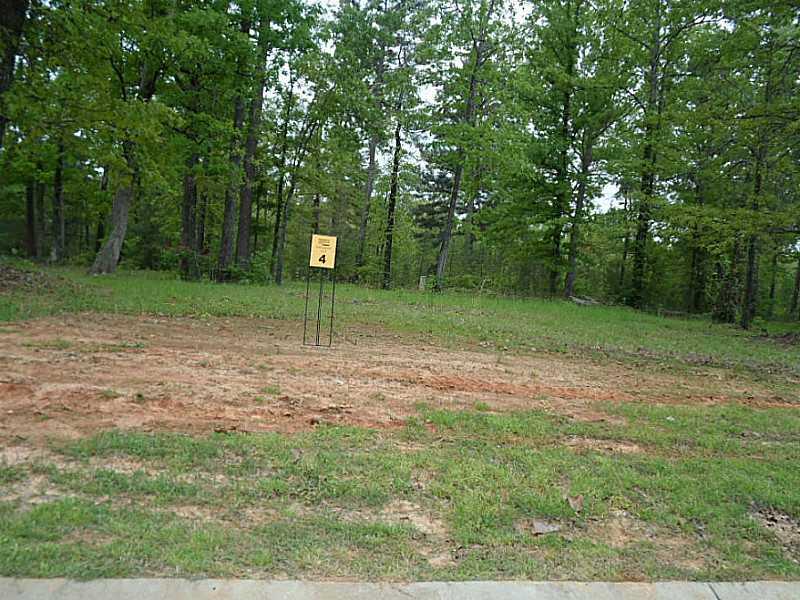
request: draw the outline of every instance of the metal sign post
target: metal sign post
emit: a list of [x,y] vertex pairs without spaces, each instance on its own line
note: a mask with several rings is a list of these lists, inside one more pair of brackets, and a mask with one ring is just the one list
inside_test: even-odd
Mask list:
[[[335,272],[336,246],[337,240],[336,236],[326,236],[314,234],[311,241],[311,249],[307,277],[304,317],[303,345],[331,347],[332,343],[334,316],[336,279]],[[319,274],[319,285],[318,302],[314,334],[309,339],[308,330],[308,310],[312,272]],[[324,309],[326,305],[325,296],[325,281],[329,278],[332,283],[328,336],[327,344],[323,343],[322,325],[324,320]]]

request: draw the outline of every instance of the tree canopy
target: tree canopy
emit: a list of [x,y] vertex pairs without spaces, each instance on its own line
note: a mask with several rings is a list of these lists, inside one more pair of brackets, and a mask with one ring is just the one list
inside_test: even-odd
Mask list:
[[425,274],[438,288],[453,287],[526,295],[587,296],[643,308],[710,314],[717,321],[750,327],[756,318],[799,318],[800,301],[800,14],[794,1],[709,0],[545,0],[533,3],[495,0],[252,0],[242,2],[149,0],[14,0],[3,3],[0,25],[0,253],[15,252],[42,261],[83,265],[95,273],[112,273],[118,265],[179,271],[184,278],[280,282],[305,275],[311,232],[339,236],[338,276],[383,288],[414,285]]

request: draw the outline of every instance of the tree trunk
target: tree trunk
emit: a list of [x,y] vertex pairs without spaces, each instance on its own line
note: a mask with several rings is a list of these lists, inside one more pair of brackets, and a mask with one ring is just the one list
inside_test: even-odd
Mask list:
[[258,101],[254,100],[250,112],[250,125],[245,146],[244,167],[244,180],[240,195],[239,217],[236,252],[236,256],[239,267],[245,269],[249,268],[251,255],[250,241],[252,230],[252,217],[253,197],[256,173],[255,163],[258,129],[260,125],[260,109],[255,106],[256,102],[260,105],[263,100],[260,96]]
[[255,215],[255,220],[253,230],[253,244],[251,254],[255,255],[258,251],[258,245],[260,224],[264,190],[264,183],[262,179],[256,188],[255,199],[255,204],[256,208]]
[[25,241],[26,253],[29,258],[37,258],[37,249],[38,245],[37,234],[37,219],[35,203],[35,192],[36,182],[30,179],[26,185],[26,230]]
[[[37,181],[34,188],[35,194],[36,234],[36,257],[40,260],[44,258],[45,254],[46,235],[45,202],[46,188],[45,184]],[[41,166],[37,166],[37,171],[40,171]]]
[[800,307],[800,255],[799,253],[795,277],[795,281],[794,286],[789,313],[790,317],[795,316],[800,320],[800,313],[798,310]]
[[[757,234],[751,233],[748,240],[747,261],[747,269],[745,279],[745,286],[740,324],[743,329],[749,329],[756,314],[758,295],[758,266],[759,240]],[[755,214],[759,207],[762,188],[762,172],[763,156],[767,153],[759,148],[756,158],[754,181],[753,196],[751,207]]]
[[695,242],[692,248],[691,254],[690,277],[690,282],[688,296],[688,311],[691,313],[703,313],[706,309],[706,274],[707,252],[699,244],[695,234]]
[[127,140],[123,145],[123,152],[127,165],[128,170],[115,193],[112,206],[111,223],[111,231],[88,273],[95,275],[113,273],[117,266],[127,230],[129,212],[134,194],[135,173],[136,169],[133,154],[133,143]]
[[321,202],[320,194],[318,191],[314,196],[313,204],[314,208],[313,212],[314,216],[313,231],[314,234],[319,234],[320,230],[321,208],[320,202]]
[[749,329],[756,314],[758,286],[758,256],[759,250],[758,237],[755,235],[751,235],[748,240],[747,259],[747,269],[745,279],[745,286],[740,324],[743,329]]
[[[100,251],[105,233],[106,214],[103,210],[98,216],[95,230],[93,251],[95,255]],[[109,177],[109,168],[107,165],[103,167],[103,173],[101,178],[100,189],[101,195],[104,203],[106,194],[108,189]]]
[[56,165],[53,182],[53,219],[54,241],[52,259],[57,262],[62,261],[65,257],[66,238],[65,221],[65,213],[63,189],[64,147],[63,142],[59,142],[57,149]]
[[3,148],[5,131],[8,121],[3,100],[4,93],[10,88],[13,81],[16,58],[20,40],[25,24],[29,4],[29,0],[4,0],[0,5],[0,51],[2,55],[0,59],[0,149]]
[[283,280],[284,259],[288,220],[290,215],[293,199],[295,187],[295,172],[292,175],[287,196],[284,202],[280,221],[280,225],[277,237],[277,243],[274,277],[276,285],[281,285]]
[[251,256],[250,242],[252,231],[252,212],[253,198],[256,176],[255,158],[260,130],[262,110],[267,79],[266,74],[266,63],[270,47],[269,42],[270,20],[261,21],[258,42],[258,58],[260,62],[257,69],[257,75],[258,83],[254,92],[250,107],[248,132],[245,145],[244,164],[244,180],[241,191],[236,256],[239,267],[245,269],[249,268]]
[[271,270],[274,278],[277,259],[278,242],[281,226],[284,209],[284,189],[285,185],[283,172],[279,170],[279,176],[277,184],[275,204],[275,220],[273,226],[273,232],[271,258]]
[[376,154],[378,143],[378,139],[377,135],[373,135],[370,139],[368,145],[368,158],[367,179],[365,187],[364,202],[362,209],[359,229],[358,248],[356,260],[356,267],[363,267],[365,262],[364,257],[367,229],[371,204],[371,199],[373,194],[375,181],[377,177],[377,167]]
[[197,279],[199,275],[197,258],[198,250],[196,241],[197,227],[197,189],[195,171],[199,156],[193,150],[187,159],[184,176],[183,187],[183,198],[181,216],[181,258],[180,262],[181,276],[185,279]]
[[[561,220],[569,204],[571,189],[569,177],[568,155],[570,140],[571,91],[566,91],[563,95],[562,103],[561,132],[563,146],[560,152],[556,175],[556,191],[553,203],[553,215],[554,223],[551,237],[552,241],[551,263],[549,277],[549,295],[556,296],[560,269],[563,226]],[[571,75],[572,70],[571,65],[567,72]]]
[[[123,139],[121,143],[123,156],[126,162],[128,173],[124,175],[115,193],[112,205],[111,226],[111,231],[103,246],[97,254],[89,273],[94,275],[111,273],[115,271],[117,266],[127,230],[129,212],[133,200],[135,187],[140,180],[135,158],[135,145],[133,141]],[[137,95],[137,102],[148,103],[155,94],[158,78],[161,74],[161,70],[154,68],[145,60],[140,67]],[[123,95],[122,100],[127,103],[128,99]]]
[[[443,288],[444,277],[447,264],[452,233],[463,174],[465,155],[464,149],[459,147],[457,153],[457,161],[454,173],[446,219],[441,238],[439,251],[437,259],[435,289],[440,292]],[[478,67],[482,61],[482,44],[473,39],[473,47],[472,54],[473,60],[466,104],[461,122],[468,125],[473,125],[476,105]]]
[[448,259],[450,242],[452,236],[452,232],[456,206],[459,194],[463,170],[463,157],[459,157],[459,162],[455,169],[453,183],[451,189],[447,215],[444,228],[442,234],[437,262],[435,287],[437,291],[441,291],[443,287],[444,277]]
[[740,285],[739,278],[739,264],[741,260],[741,240],[738,233],[734,239],[732,248],[730,266],[726,273],[719,262],[717,266],[717,274],[720,281],[720,285],[717,298],[711,318],[716,322],[725,323],[735,323],[739,304],[739,289]]
[[195,242],[198,254],[205,255],[208,251],[207,239],[205,234],[206,230],[206,224],[208,208],[208,196],[206,192],[200,196],[200,204],[197,219],[197,230]]
[[618,280],[618,290],[621,297],[625,297],[625,287],[626,269],[629,250],[629,241],[630,237],[629,224],[629,203],[627,190],[623,191],[624,232],[623,245]]
[[[689,313],[701,313],[705,311],[706,305],[706,287],[707,251],[702,245],[702,234],[706,227],[695,223],[692,238],[687,308]],[[700,180],[696,178],[695,191],[697,206],[705,206],[704,188]]]
[[778,262],[780,253],[778,247],[776,247],[773,254],[771,264],[771,274],[769,294],[769,304],[767,310],[767,317],[772,318],[774,313],[774,309],[776,297],[776,286],[778,266]]
[[386,232],[385,236],[384,255],[383,280],[382,285],[383,289],[389,289],[391,286],[391,270],[393,243],[393,236],[395,221],[395,213],[398,190],[398,184],[401,153],[401,124],[399,118],[395,130],[395,144],[392,167],[390,189],[388,201]]
[[233,126],[234,134],[229,153],[230,170],[229,181],[225,191],[225,200],[217,275],[217,282],[224,282],[230,278],[230,268],[234,255],[234,244],[236,228],[237,204],[237,190],[242,156],[239,150],[239,133],[242,127],[244,110],[242,97],[238,96],[234,102],[234,111]]
[[273,231],[271,259],[271,270],[274,279],[277,265],[278,243],[284,209],[285,172],[288,148],[288,128],[293,100],[293,79],[290,79],[290,88],[285,103],[284,118],[281,130],[281,148],[279,153],[278,166],[278,176],[276,189],[275,212],[275,219]]
[[644,115],[645,121],[645,142],[643,150],[643,167],[641,175],[636,232],[633,250],[633,268],[631,282],[631,292],[628,298],[628,304],[636,308],[642,308],[644,301],[644,292],[647,251],[647,243],[650,231],[651,205],[655,189],[655,177],[656,157],[655,136],[660,130],[661,102],[663,95],[663,87],[660,74],[661,46],[663,40],[661,31],[662,15],[662,2],[658,0],[657,4],[656,19],[652,33],[652,41],[650,45],[650,61],[647,82],[649,92]]
[[569,269],[566,277],[564,295],[567,299],[574,295],[574,287],[577,274],[577,259],[580,240],[580,229],[583,216],[586,195],[586,191],[590,169],[593,158],[593,148],[590,146],[591,142],[587,140],[584,144],[584,149],[582,154],[580,178],[577,191],[575,211],[570,232],[569,261]]

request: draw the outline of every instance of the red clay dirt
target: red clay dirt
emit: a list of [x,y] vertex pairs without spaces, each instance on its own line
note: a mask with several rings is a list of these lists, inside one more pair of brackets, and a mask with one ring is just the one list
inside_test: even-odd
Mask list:
[[[446,409],[473,408],[480,401],[494,411],[540,409],[582,420],[612,420],[600,403],[637,400],[688,404],[714,403],[743,397],[741,385],[720,373],[670,374],[547,354],[523,356],[475,349],[453,350],[383,332],[350,328],[343,330],[332,349],[301,346],[302,323],[238,318],[209,319],[83,314],[4,324],[0,330],[0,442],[40,442],[49,437],[80,437],[111,428],[182,431],[194,433],[217,431],[294,431],[310,429],[322,422],[384,428],[401,426],[421,403]],[[747,385],[746,396],[754,403],[769,403],[768,393]]]

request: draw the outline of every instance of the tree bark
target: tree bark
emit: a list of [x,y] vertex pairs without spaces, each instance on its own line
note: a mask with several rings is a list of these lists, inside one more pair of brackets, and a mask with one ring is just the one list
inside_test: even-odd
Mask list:
[[399,118],[395,130],[395,145],[393,158],[390,188],[387,211],[387,220],[385,237],[384,254],[383,280],[382,285],[383,289],[389,289],[391,286],[391,271],[393,244],[393,236],[395,221],[395,213],[398,191],[399,170],[402,147],[401,146],[401,124]]
[[284,202],[277,239],[276,257],[275,264],[274,277],[276,285],[281,285],[283,280],[284,260],[288,220],[290,216],[295,187],[295,173],[293,172],[291,178],[287,196]]
[[135,176],[136,167],[133,154],[133,143],[127,140],[123,145],[123,154],[125,158],[128,170],[115,193],[112,206],[111,223],[111,231],[101,249],[98,253],[92,266],[88,272],[93,275],[113,273],[117,266],[127,230],[129,212],[134,194]]
[[263,85],[261,95],[252,101],[250,111],[250,123],[245,147],[244,164],[244,179],[240,195],[240,202],[236,254],[237,262],[240,268],[247,269],[250,264],[251,253],[250,240],[252,229],[252,215],[253,195],[256,175],[255,160],[258,130],[260,126],[260,106],[263,101]]
[[749,329],[756,314],[758,286],[758,260],[759,248],[758,237],[755,235],[751,235],[748,240],[747,257],[747,269],[745,279],[745,287],[740,324],[743,329]]
[[17,53],[22,33],[25,25],[29,3],[29,0],[4,0],[0,4],[0,50],[2,54],[0,58],[0,150],[4,145],[4,134],[8,122],[3,97],[10,87],[13,81]]
[[795,277],[794,287],[790,307],[790,317],[795,316],[800,320],[800,313],[798,309],[800,308],[800,255],[799,253]]
[[261,214],[264,192],[264,182],[262,179],[257,186],[254,200],[256,208],[255,213],[255,220],[253,230],[253,244],[251,252],[253,255],[258,252],[258,245],[260,225]]
[[589,140],[585,141],[581,159],[581,170],[576,199],[575,211],[570,232],[569,261],[569,269],[566,277],[564,295],[567,299],[574,295],[574,289],[577,273],[577,258],[580,241],[581,225],[583,216],[589,173],[593,158],[593,149]]
[[[291,165],[289,185],[285,200],[283,202],[282,208],[279,212],[280,220],[276,222],[277,232],[276,239],[277,243],[274,247],[274,263],[273,274],[275,283],[281,286],[283,279],[284,259],[288,224],[300,169],[309,151],[309,146],[321,127],[322,122],[313,118],[310,107],[303,128],[299,136],[300,142],[295,152]],[[279,187],[282,191],[282,185],[283,176],[279,181]]]
[[[706,274],[708,253],[702,245],[702,239],[701,235],[705,227],[695,223],[692,236],[688,297],[687,307],[689,313],[703,313],[706,308]],[[705,202],[703,184],[696,179],[695,194],[698,206],[704,206]]]
[[[45,202],[46,188],[45,184],[37,181],[34,185],[35,199],[34,197],[36,220],[36,258],[40,260],[44,258],[45,254],[46,235]],[[37,172],[41,170],[41,166],[37,166]]]
[[629,215],[630,205],[628,197],[628,190],[624,185],[621,190],[623,197],[623,210],[624,230],[623,245],[618,280],[618,289],[620,297],[625,297],[625,287],[626,269],[629,250],[629,240],[630,236],[629,225]]
[[711,318],[716,322],[725,323],[735,323],[739,304],[739,289],[740,285],[739,276],[739,264],[741,260],[741,240],[738,233],[734,238],[731,254],[730,266],[726,272],[721,263],[717,263],[717,274],[720,281],[720,285],[717,298]]
[[[442,232],[439,251],[437,259],[435,289],[440,292],[443,288],[444,278],[447,265],[456,209],[459,196],[464,167],[465,153],[463,147],[459,147],[456,154],[457,160],[449,199],[448,210],[444,227]],[[472,53],[472,61],[468,91],[464,112],[461,118],[461,122],[468,125],[473,125],[475,116],[478,76],[478,71],[483,62],[484,41],[485,31],[481,31],[479,40],[473,38]],[[491,11],[486,17],[487,21],[491,16]]]
[[636,232],[633,250],[633,266],[631,282],[631,292],[628,298],[628,304],[636,308],[642,308],[644,301],[645,274],[647,255],[647,242],[649,238],[651,215],[651,205],[655,189],[656,150],[654,137],[660,130],[659,120],[653,121],[654,117],[660,120],[663,87],[660,74],[661,44],[662,2],[658,0],[656,16],[650,48],[650,60],[648,74],[648,97],[644,117],[646,121],[640,187]]
[[[556,191],[553,204],[553,215],[554,223],[551,237],[552,241],[551,261],[549,277],[549,295],[556,296],[560,269],[563,226],[561,220],[568,205],[571,192],[571,187],[569,179],[569,173],[568,154],[571,136],[570,120],[571,116],[571,89],[563,93],[562,100],[561,133],[563,146],[559,154],[559,160],[556,172]],[[571,63],[568,68],[568,73],[571,77],[573,68]]]
[[313,214],[314,214],[313,231],[314,234],[319,234],[320,230],[321,208],[321,202],[320,193],[318,192],[314,194],[313,207],[314,205]]
[[26,253],[29,258],[37,258],[37,249],[38,245],[37,234],[37,219],[35,203],[36,182],[30,179],[26,184],[26,230],[25,241]]
[[59,141],[57,148],[56,167],[54,172],[53,187],[53,220],[54,240],[52,258],[54,261],[59,262],[65,258],[66,238],[64,198],[63,189],[64,151],[64,147],[63,142]]
[[285,173],[286,167],[288,147],[288,129],[292,106],[294,97],[293,92],[293,79],[290,79],[289,90],[285,103],[284,112],[284,118],[281,130],[281,145],[278,162],[278,175],[276,187],[275,214],[275,219],[273,231],[271,258],[271,270],[274,278],[275,277],[278,249],[278,242],[284,210]]
[[185,279],[197,279],[199,275],[197,256],[198,252],[198,246],[196,241],[197,229],[197,189],[195,173],[195,169],[199,158],[197,153],[192,151],[186,161],[183,185],[183,198],[181,216],[181,258],[180,262],[181,276]]
[[233,134],[229,155],[230,169],[230,179],[225,191],[225,200],[217,275],[217,282],[227,281],[230,277],[230,269],[234,256],[234,244],[236,229],[237,205],[237,192],[242,155],[239,150],[239,133],[242,129],[244,108],[242,97],[238,96],[234,101]]
[[[364,202],[361,214],[356,261],[357,269],[365,265],[365,248],[371,203],[377,172],[376,152],[379,142],[379,132],[375,132],[369,137],[368,148],[368,156],[367,179],[364,192]],[[386,50],[385,46],[381,41],[380,48],[375,66],[375,81],[371,91],[372,95],[377,101],[379,110],[383,110],[384,106],[383,99],[384,77],[386,66]],[[359,277],[358,271],[355,278]]]
[[[135,143],[129,139],[123,139],[121,145],[128,172],[123,175],[114,196],[112,206],[111,231],[103,246],[97,254],[89,273],[95,275],[115,272],[127,231],[129,211],[133,200],[135,187],[139,179],[135,157]],[[143,103],[149,103],[155,93],[157,82],[162,70],[154,68],[145,60],[140,68],[137,95],[137,100]],[[128,101],[125,95],[123,81],[122,101]]]
[[706,309],[706,274],[707,252],[695,241],[691,253],[690,278],[688,310],[691,313],[703,313]]
[[[100,251],[105,233],[105,227],[106,217],[105,210],[98,215],[95,231],[94,242],[94,248],[93,250],[95,255]],[[109,174],[109,167],[104,165],[100,186],[101,195],[105,201],[105,194],[108,190]]]
[[195,242],[197,248],[198,254],[203,255],[208,254],[208,247],[206,235],[206,224],[208,208],[208,195],[205,193],[200,196],[200,204],[197,219],[197,230]]
[[[757,233],[751,233],[748,240],[747,257],[747,266],[740,324],[743,329],[749,329],[756,314],[759,281],[758,272],[759,239]],[[753,196],[751,207],[755,214],[759,207],[762,188],[762,166],[764,153],[760,147],[756,157]]]
[[368,145],[368,158],[367,179],[365,187],[364,202],[362,209],[359,227],[358,249],[356,260],[356,267],[363,267],[365,262],[364,258],[364,254],[371,202],[374,189],[374,184],[377,177],[377,167],[376,154],[378,143],[378,139],[377,135],[373,135],[370,139]]
[[258,82],[251,101],[249,113],[249,123],[244,156],[244,179],[240,196],[240,204],[236,256],[239,267],[245,269],[249,268],[251,256],[250,242],[252,231],[252,212],[253,198],[256,176],[255,158],[260,130],[262,110],[266,85],[267,85],[266,64],[270,47],[268,42],[269,38],[270,24],[269,19],[261,22],[258,44],[258,55],[260,62],[257,69],[257,76]]
[[778,262],[780,253],[778,247],[776,247],[772,255],[770,280],[769,299],[769,304],[767,310],[767,318],[773,318],[776,295],[776,286],[778,266]]
[[439,254],[437,258],[436,277],[435,287],[438,292],[443,289],[444,276],[447,263],[456,207],[459,194],[463,170],[463,157],[460,157],[454,173],[454,177],[449,200],[448,210],[440,244]]

